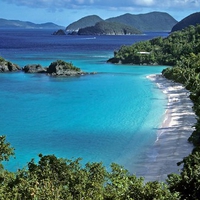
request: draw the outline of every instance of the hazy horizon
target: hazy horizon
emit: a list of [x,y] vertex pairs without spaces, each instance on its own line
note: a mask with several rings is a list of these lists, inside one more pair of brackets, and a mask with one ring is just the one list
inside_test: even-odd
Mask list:
[[127,13],[136,14],[143,14],[156,11],[169,13],[175,20],[179,21],[191,14],[199,11],[200,4],[200,0],[188,0],[184,1],[180,0],[169,0],[161,2],[157,0],[135,0],[134,2],[131,0],[123,0],[125,1],[116,0],[115,2],[108,0],[104,2],[97,0],[36,0],[32,1],[16,0],[0,0],[1,9],[0,18],[11,20],[29,21],[38,24],[49,22],[51,22],[62,26],[66,26],[73,22],[78,20],[83,17],[90,15],[97,15],[103,19],[114,17]]

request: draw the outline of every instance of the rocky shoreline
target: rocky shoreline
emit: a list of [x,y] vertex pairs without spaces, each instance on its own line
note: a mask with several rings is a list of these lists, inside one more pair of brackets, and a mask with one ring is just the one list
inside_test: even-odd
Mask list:
[[22,69],[17,65],[15,64],[5,60],[6,59],[4,59],[0,57],[0,73],[5,72],[10,72],[19,71]]
[[58,61],[53,62],[48,66],[50,67],[43,67],[39,64],[29,64],[25,66],[22,69],[21,67],[6,60],[2,58],[0,58],[0,73],[9,72],[17,72],[22,71],[25,73],[42,73],[46,74],[50,76],[59,76],[65,77],[74,76],[79,76],[91,74],[96,74],[96,72],[85,72],[80,69],[81,68],[76,67],[71,63],[66,62],[61,60],[56,60]]

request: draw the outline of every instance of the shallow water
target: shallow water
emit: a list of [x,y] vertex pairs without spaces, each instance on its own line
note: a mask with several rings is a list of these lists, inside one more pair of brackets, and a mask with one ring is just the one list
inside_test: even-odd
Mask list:
[[94,71],[99,72],[95,75],[66,78],[55,78],[47,76],[43,74],[26,74],[22,73],[0,74],[0,102],[1,118],[0,122],[1,134],[6,135],[9,142],[15,147],[16,159],[8,163],[7,167],[14,170],[25,165],[32,158],[37,158],[38,153],[49,154],[54,154],[59,157],[70,158],[83,157],[83,163],[88,162],[103,161],[104,165],[108,166],[111,162],[116,162],[126,167],[132,172],[134,172],[134,167],[137,162],[137,157],[144,153],[144,150],[156,140],[156,128],[158,128],[162,120],[166,103],[165,97],[153,83],[146,79],[146,75],[160,73],[164,67],[162,66],[148,66],[114,65],[104,62],[112,55],[114,50],[125,44],[131,44],[137,41],[156,37],[152,33],[148,35],[135,36],[105,36],[93,38],[72,36],[56,37],[41,31],[32,33],[28,31],[24,33],[19,31],[16,36],[1,33],[0,38],[5,43],[0,43],[0,55],[7,59],[20,65],[21,67],[29,63],[39,63],[46,66],[56,59],[61,59],[72,62],[75,65],[86,71]]

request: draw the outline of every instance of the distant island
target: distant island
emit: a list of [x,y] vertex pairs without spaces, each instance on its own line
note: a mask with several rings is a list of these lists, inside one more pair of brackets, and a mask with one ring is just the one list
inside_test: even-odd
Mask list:
[[96,15],[92,15],[84,17],[70,24],[65,28],[66,32],[71,32],[76,31],[77,33],[80,29],[88,27],[95,26],[96,23],[104,21],[105,22],[113,22],[122,24],[133,27],[141,32],[145,32],[152,31],[150,32],[161,31],[171,31],[172,28],[177,22],[172,16],[167,13],[163,12],[152,12],[150,13],[144,14],[140,14],[136,15],[127,13],[123,15],[116,17],[109,18],[105,20],[104,20],[100,17]]
[[79,29],[78,33],[76,34],[81,35],[126,35],[137,34],[141,34],[141,31],[140,31],[135,28],[134,27],[119,23],[115,22],[114,22],[100,21],[102,22],[98,22],[93,26],[88,27]]
[[49,22],[40,24],[36,24],[31,22],[26,21],[14,20],[9,20],[1,18],[0,19],[0,28],[5,28],[16,29],[14,28],[21,29],[62,29],[65,27]]

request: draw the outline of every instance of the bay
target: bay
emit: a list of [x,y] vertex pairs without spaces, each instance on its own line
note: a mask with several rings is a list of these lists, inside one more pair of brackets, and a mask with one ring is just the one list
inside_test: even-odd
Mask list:
[[24,31],[2,30],[0,33],[0,56],[18,64],[22,67],[27,64],[39,63],[46,67],[53,61],[60,59],[70,62],[85,71],[96,71],[97,75],[91,75],[78,77],[62,78],[55,78],[47,76],[43,74],[36,74],[12,73],[0,74],[0,111],[1,109],[0,120],[1,134],[6,135],[9,142],[15,147],[16,159],[10,161],[6,166],[10,169],[15,170],[24,166],[33,158],[37,159],[38,153],[49,154],[54,154],[59,157],[71,159],[80,157],[83,158],[83,163],[90,162],[102,161],[107,168],[113,162],[123,165],[132,172],[134,173],[138,157],[145,153],[148,148],[156,139],[156,130],[160,125],[162,121],[166,103],[165,96],[158,90],[156,86],[145,77],[150,74],[160,73],[166,66],[147,66],[125,65],[115,65],[106,63],[107,59],[112,56],[114,51],[118,49],[123,45],[129,45],[138,41],[149,39],[158,36],[164,37],[168,33],[147,33],[143,35],[123,36],[53,36],[49,30],[28,30]]

